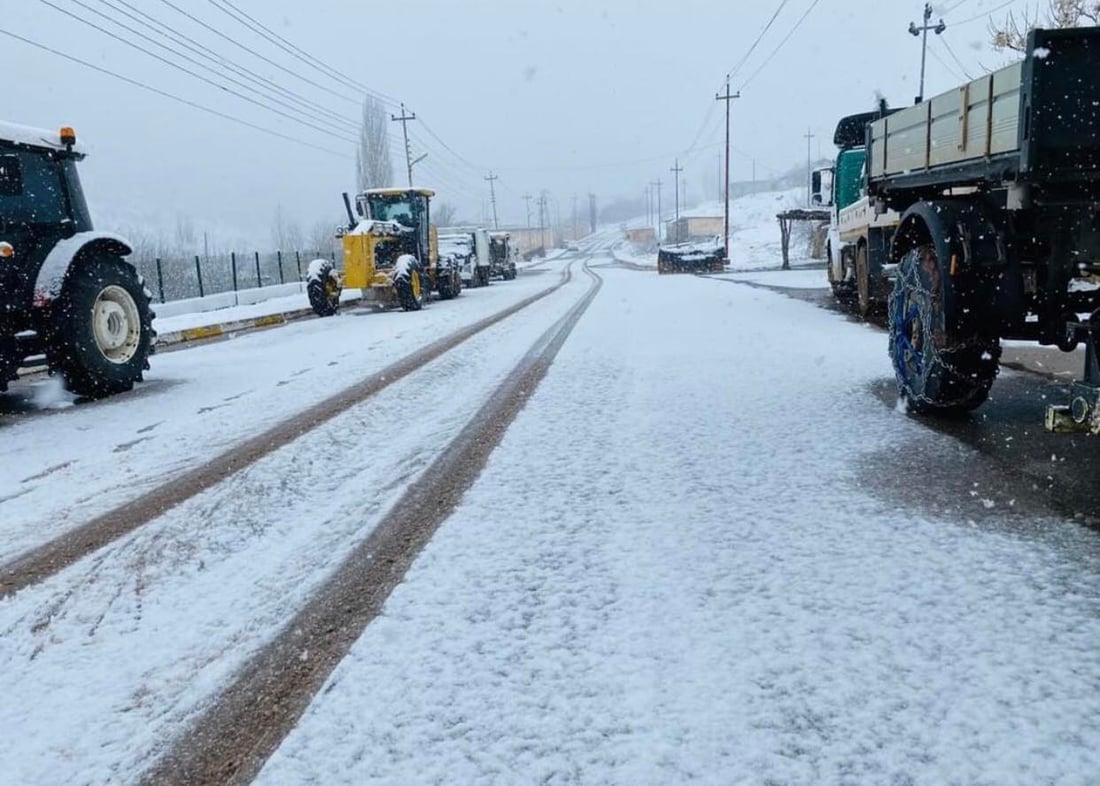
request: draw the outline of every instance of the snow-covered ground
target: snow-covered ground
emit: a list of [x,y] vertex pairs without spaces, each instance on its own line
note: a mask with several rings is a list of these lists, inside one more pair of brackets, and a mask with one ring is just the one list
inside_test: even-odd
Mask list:
[[564,262],[548,262],[545,267],[525,273],[512,282],[465,291],[454,301],[435,302],[417,314],[350,309],[331,319],[308,319],[273,330],[240,336],[230,341],[155,355],[146,382],[127,395],[90,405],[73,406],[55,378],[15,386],[5,397],[9,401],[25,394],[32,416],[0,414],[0,465],[14,469],[0,474],[0,560],[7,559],[144,492],[151,487],[357,381],[442,336],[500,310],[557,282]]
[[[0,730],[0,782],[24,784],[99,784],[127,782],[245,660],[270,637],[464,425],[547,327],[562,316],[588,287],[586,276],[576,276],[568,286],[490,329],[369,400],[67,570],[0,603]],[[86,434],[76,431],[71,436],[78,454],[93,452]],[[195,425],[194,408],[165,413],[166,417]],[[184,352],[178,373],[196,373],[194,353]],[[321,379],[303,384],[298,393],[304,397],[314,383],[329,391],[337,386]],[[263,361],[230,353],[225,356],[256,369]],[[399,315],[408,327],[431,312]],[[322,322],[329,337],[338,335],[337,319]],[[389,343],[407,348],[392,331]],[[147,456],[142,471],[157,468]]]
[[764,271],[749,273],[729,273],[716,276],[721,278],[779,288],[808,289],[829,289],[825,268],[819,266],[809,269],[794,269],[783,271]]
[[958,443],[923,428],[873,397],[867,387],[886,374],[882,334],[779,294],[692,277],[657,277],[607,269],[605,287],[471,490],[260,775],[259,784],[473,783],[1094,784],[1100,768],[1100,579],[1096,536],[1060,522],[1048,538],[1036,518],[1021,518],[1011,500],[983,490],[959,500],[900,498],[918,478],[910,458],[958,455]]
[[[730,267],[736,270],[756,270],[780,267],[782,260],[780,231],[776,215],[786,209],[803,206],[804,189],[794,189],[786,191],[763,192],[730,200]],[[656,254],[640,253],[624,242],[615,248],[615,257],[639,266],[656,267]],[[790,252],[791,266],[797,267],[821,263],[809,258],[805,239],[796,233],[791,242]],[[683,211],[683,216],[722,216],[722,202],[708,202]]]

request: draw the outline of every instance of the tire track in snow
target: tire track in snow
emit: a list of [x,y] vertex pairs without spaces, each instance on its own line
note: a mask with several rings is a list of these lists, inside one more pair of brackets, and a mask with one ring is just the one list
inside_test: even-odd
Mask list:
[[138,497],[34,548],[0,566],[0,600],[52,576],[216,484],[248,467],[264,457],[371,397],[487,329],[548,296],[567,284],[572,278],[572,264],[563,270],[559,282],[498,312],[438,340],[235,446],[195,468],[150,490]]
[[547,330],[452,442],[423,474],[423,481],[409,488],[372,532],[347,557],[305,605],[290,619],[278,636],[256,654],[204,712],[200,714],[142,779],[142,783],[159,786],[249,783],[295,725],[331,673],[374,618],[420,552],[480,474],[491,453],[545,375],[558,352],[599,291],[603,280],[585,264],[584,271],[593,280],[590,289],[563,317]]

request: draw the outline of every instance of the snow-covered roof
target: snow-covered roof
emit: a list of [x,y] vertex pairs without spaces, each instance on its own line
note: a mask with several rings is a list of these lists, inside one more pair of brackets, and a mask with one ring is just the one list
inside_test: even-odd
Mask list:
[[[0,121],[0,140],[8,141],[23,145],[64,150],[65,146],[61,143],[60,134],[60,129],[49,130],[10,123]],[[78,136],[77,143],[74,147],[74,151],[81,154],[87,152],[83,149]]]
[[419,187],[415,187],[410,189],[395,187],[387,187],[381,188],[368,189],[362,193],[366,195],[375,195],[398,196],[411,192],[421,195],[431,197],[436,193],[431,189]]
[[376,236],[389,236],[411,232],[411,229],[395,221],[384,221],[367,219],[361,221],[351,230],[346,234],[351,235],[361,235],[372,234]]

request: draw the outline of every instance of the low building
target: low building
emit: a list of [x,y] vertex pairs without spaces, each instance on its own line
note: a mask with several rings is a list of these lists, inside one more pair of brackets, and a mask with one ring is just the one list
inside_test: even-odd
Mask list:
[[680,219],[667,222],[666,227],[666,238],[669,243],[687,242],[708,239],[724,234],[724,216],[698,215],[683,215]]
[[653,227],[642,227],[640,228],[629,228],[624,230],[625,239],[632,244],[639,247],[650,247],[656,245],[656,236]]

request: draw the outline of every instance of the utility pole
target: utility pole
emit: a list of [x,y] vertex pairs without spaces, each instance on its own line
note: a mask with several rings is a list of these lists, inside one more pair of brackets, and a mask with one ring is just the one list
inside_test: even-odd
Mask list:
[[680,166],[677,157],[674,167],[669,170],[674,174],[675,182],[675,218],[677,222],[679,219],[679,174],[684,171]]
[[597,199],[595,193],[588,193],[589,203],[589,216],[590,230],[593,234],[597,228]]
[[577,222],[578,218],[577,209],[577,196],[574,192],[572,196],[572,218],[571,239],[576,240],[577,238]]
[[542,190],[538,199],[539,217],[540,244],[544,251],[546,247],[545,234],[545,220],[544,218],[547,199],[546,198],[546,191]]
[[809,128],[805,137],[807,141],[807,196],[806,201],[807,207],[812,206],[812,169],[811,146],[811,141],[815,136]]
[[657,239],[659,243],[661,240],[662,206],[662,180],[659,178],[650,185],[655,186],[657,190],[657,211],[656,215],[657,233]]
[[652,226],[652,205],[651,186],[647,184],[644,189],[644,194],[647,225]]
[[490,200],[492,207],[494,225],[494,229],[499,229],[499,225],[497,213],[494,182],[499,178],[490,171],[488,176],[483,179],[489,182],[491,195],[490,196]]
[[[391,115],[392,122],[401,122],[402,125],[407,167],[408,185],[411,188],[413,184],[412,171],[413,162],[409,142],[407,130],[407,122],[416,119],[415,113],[408,113],[403,103],[401,105],[401,116]],[[417,161],[422,160],[425,156],[421,156]]]
[[922,37],[922,50],[920,76],[920,91],[914,103],[922,103],[924,96],[925,74],[927,44],[927,35],[930,30],[939,36],[947,29],[942,17],[935,26],[930,24],[933,13],[933,9],[931,3],[926,3],[923,12],[923,24],[919,27],[911,21],[908,32],[915,37]]
[[521,198],[525,201],[526,215],[526,226],[529,230],[531,227],[530,204],[532,197],[530,194],[524,194]]
[[729,260],[729,193],[730,177],[729,173],[730,161],[730,107],[732,100],[740,98],[740,92],[730,94],[730,80],[727,76],[725,94],[716,94],[716,100],[725,101],[725,177],[724,200],[724,244],[726,259]]

